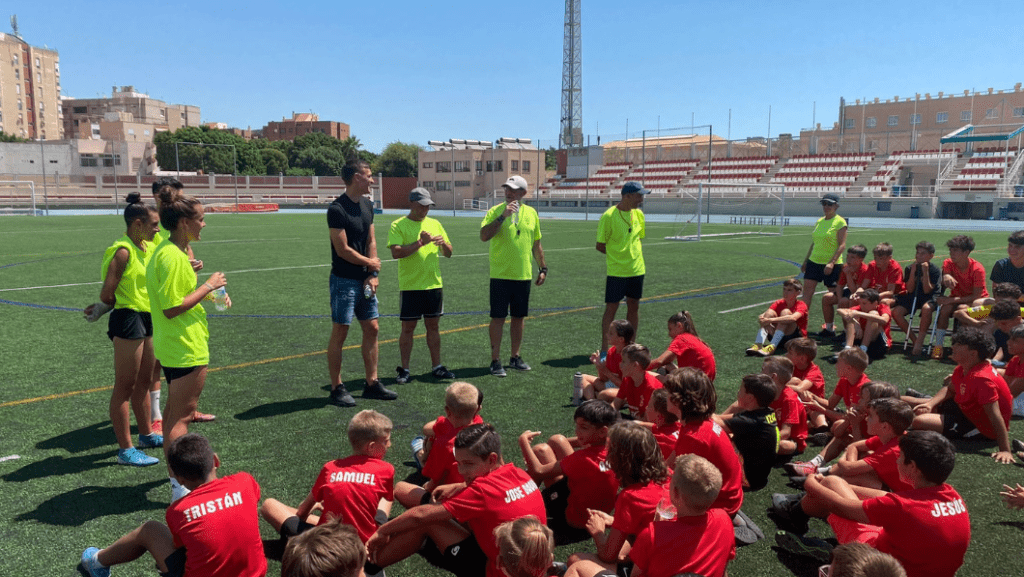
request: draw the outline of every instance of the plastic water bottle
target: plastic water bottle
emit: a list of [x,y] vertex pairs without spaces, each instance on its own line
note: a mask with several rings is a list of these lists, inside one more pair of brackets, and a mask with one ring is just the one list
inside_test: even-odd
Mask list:
[[217,288],[213,292],[215,309],[219,311],[225,311],[229,307],[227,303],[227,293],[224,287]]
[[572,406],[579,406],[582,402],[583,380],[582,372],[577,371],[573,377],[573,387]]
[[372,288],[369,284],[365,284],[364,286],[363,293],[365,298],[367,299],[371,299],[374,295],[373,289]]
[[669,497],[663,497],[659,502],[656,508],[656,511],[658,516],[658,520],[672,520],[676,518],[677,514],[677,508],[672,503]]

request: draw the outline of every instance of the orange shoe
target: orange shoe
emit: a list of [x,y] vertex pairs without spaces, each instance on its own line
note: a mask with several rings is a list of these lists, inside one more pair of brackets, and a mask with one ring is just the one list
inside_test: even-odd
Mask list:
[[930,357],[935,360],[939,360],[943,359],[944,355],[944,346],[933,346]]

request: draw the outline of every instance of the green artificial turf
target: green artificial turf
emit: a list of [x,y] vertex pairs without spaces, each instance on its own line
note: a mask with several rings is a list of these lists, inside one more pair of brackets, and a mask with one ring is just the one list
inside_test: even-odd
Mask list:
[[[86,324],[78,310],[98,299],[101,252],[124,231],[121,217],[0,217],[0,441],[0,456],[21,455],[0,464],[0,575],[71,575],[84,547],[105,545],[147,519],[161,520],[170,496],[163,464],[141,470],[114,465],[116,446],[107,416],[113,357],[105,322]],[[325,405],[328,383],[324,353],[330,328],[328,290],[329,248],[324,215],[211,215],[194,253],[205,262],[205,273],[225,271],[234,307],[222,314],[209,307],[211,369],[199,408],[218,416],[217,422],[191,428],[209,436],[222,461],[221,474],[247,470],[260,482],[264,494],[295,505],[305,496],[323,462],[350,453],[344,430],[353,411]],[[597,222],[544,220],[541,226],[550,274],[546,285],[533,289],[522,354],[534,370],[500,379],[489,376],[487,245],[478,239],[479,219],[438,216],[447,229],[456,255],[442,263],[447,312],[441,323],[443,360],[459,379],[473,382],[486,394],[482,415],[503,434],[506,458],[522,464],[515,437],[526,428],[548,434],[572,432],[571,374],[589,367],[587,356],[599,347],[604,281],[604,257],[593,249]],[[680,225],[651,222],[644,248],[648,271],[638,340],[659,354],[669,344],[665,320],[681,308],[691,312],[701,336],[716,352],[720,410],[734,399],[741,375],[759,370],[759,361],[742,355],[756,332],[755,316],[781,294],[780,281],[795,274],[809,244],[809,227],[790,227],[782,237],[722,237],[695,243],[665,241]],[[385,248],[388,225],[396,216],[377,217],[377,240],[385,261],[381,275],[380,374],[401,396],[395,402],[359,401],[360,407],[381,410],[394,421],[393,447],[387,456],[400,480],[412,472],[408,444],[423,424],[442,413],[444,384],[432,380],[424,341],[415,340],[412,384],[393,385],[399,327],[396,265]],[[972,516],[972,543],[961,575],[1008,575],[1003,551],[1019,549],[1024,516],[1001,506],[999,487],[1024,480],[1021,465],[998,465],[988,457],[994,443],[961,443],[958,464],[950,480],[964,497]],[[765,489],[747,495],[744,509],[770,537],[738,551],[730,575],[813,575],[814,566],[774,549],[774,526],[765,514],[772,492],[790,492],[780,468]],[[954,367],[948,362],[916,361],[902,355],[902,335],[897,333],[894,354],[868,368],[868,376],[931,393]],[[926,238],[940,247],[936,265],[944,256],[944,241],[957,232],[851,228],[849,243],[893,242],[897,261],[910,260],[915,242]],[[342,375],[357,397],[363,386],[358,328],[352,328]],[[980,232],[974,256],[988,268],[1005,254],[1007,232]],[[442,574],[415,557],[387,569],[390,577]],[[147,559],[116,569],[116,575],[153,575],[152,562]],[[821,324],[820,300],[816,297],[809,325],[814,332]],[[818,359],[830,388],[835,385],[835,366]],[[559,548],[560,561],[574,550],[594,550],[591,543]],[[814,521],[812,534],[832,536],[825,524]],[[727,225],[705,225],[704,233],[737,230]],[[265,540],[277,537],[269,526],[261,525]],[[270,561],[270,576],[279,574],[279,563]],[[502,356],[508,357],[507,329]]]

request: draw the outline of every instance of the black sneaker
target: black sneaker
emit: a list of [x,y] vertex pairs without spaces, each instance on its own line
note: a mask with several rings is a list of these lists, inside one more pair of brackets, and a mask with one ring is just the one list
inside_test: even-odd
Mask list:
[[921,392],[913,388],[908,388],[905,393],[905,396],[924,399],[929,399],[933,396]]
[[367,399],[388,400],[394,400],[398,397],[397,393],[386,388],[382,384],[379,380],[375,380],[364,389],[362,397]]
[[1017,453],[1024,452],[1024,442],[1017,439],[1012,439],[1011,444],[1012,450]]
[[522,371],[530,371],[531,367],[519,356],[515,356],[510,358],[509,364],[510,368]]
[[329,404],[340,407],[355,407],[356,403],[353,397],[347,390],[343,384],[330,390],[329,400]]
[[833,547],[827,542],[821,539],[803,536],[785,531],[778,531],[775,537],[777,545],[783,550],[797,555],[814,559],[817,563],[826,564],[831,563],[832,553]]
[[800,503],[804,494],[777,494],[772,495],[772,504],[771,513],[775,516],[776,522],[780,527],[801,535],[806,533],[809,529],[809,516],[803,511]]
[[444,365],[441,365],[436,368],[432,370],[432,376],[437,379],[445,380],[454,379],[455,377],[454,373],[447,369]]
[[490,366],[490,374],[497,377],[506,377],[507,374],[504,368],[498,360],[493,360]]
[[818,432],[812,434],[808,436],[807,441],[808,444],[814,446],[824,446],[828,444],[833,437],[833,435],[829,432]]
[[401,384],[405,384],[411,381],[411,374],[409,370],[399,366],[395,368],[398,376],[396,378],[396,383]]
[[830,339],[835,337],[836,335],[835,331],[826,328],[822,328],[822,330],[815,335],[823,339]]

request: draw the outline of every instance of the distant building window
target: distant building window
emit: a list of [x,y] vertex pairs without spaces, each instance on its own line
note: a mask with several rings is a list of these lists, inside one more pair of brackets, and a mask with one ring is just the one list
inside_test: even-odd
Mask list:
[[1024,107],[1017,107],[1013,108],[1013,116],[1016,117],[1024,117]]
[[911,125],[917,125],[921,124],[921,114],[911,114],[910,117],[910,121]]
[[85,167],[94,167],[98,166],[98,159],[95,155],[91,154],[82,154],[80,157],[80,166]]
[[478,160],[476,161],[475,162],[475,170],[480,173],[483,169],[483,161]]
[[121,155],[104,155],[103,160],[103,166],[105,167],[121,166]]
[[434,184],[433,181],[422,181],[422,186],[429,189],[433,188]]
[[936,114],[936,124],[948,123],[949,113],[947,112],[940,112]]
[[36,58],[35,60],[35,64],[37,68],[40,67],[41,63],[39,58]]
[[888,118],[888,126],[892,127],[897,126],[898,126],[899,122],[899,116],[897,115],[890,115]]
[[470,170],[469,165],[469,161],[455,161],[455,172],[469,172]]
[[73,107],[73,110],[72,108],[74,114],[85,114],[88,112],[88,108],[84,106],[80,107]]
[[436,186],[436,190],[441,191],[451,191],[451,181],[437,181]]
[[499,161],[487,161],[486,168],[487,172],[498,172],[502,171],[502,161],[498,160]]
[[20,84],[16,84],[16,92],[17,94],[21,94],[21,86]]
[[853,129],[855,126],[855,120],[850,118],[848,118],[847,120],[846,118],[844,125],[846,129]]
[[986,119],[993,119],[998,118],[998,113],[996,108],[991,108],[986,111]]
[[447,162],[436,162],[436,172],[442,173],[446,173],[451,172],[451,162],[445,161]]
[[531,161],[525,160],[523,161],[522,162],[522,172],[528,174],[531,172]]
[[889,201],[877,202],[877,211],[882,212],[887,212],[891,211],[892,207],[892,202]]
[[458,187],[467,187],[471,186],[471,182],[469,181],[455,181],[455,186]]
[[518,161],[516,160],[511,160],[510,163],[512,172],[518,172]]
[[962,111],[960,115],[960,120],[963,122],[970,122],[972,119],[972,112],[970,111]]
[[433,162],[424,162],[422,166],[424,169],[428,169],[433,168],[434,165]]
[[145,136],[149,136],[150,134],[150,130],[146,129],[148,130],[144,130],[144,134]]
[[866,119],[866,128],[875,128],[877,125],[877,121],[876,117],[869,117],[867,118]]

